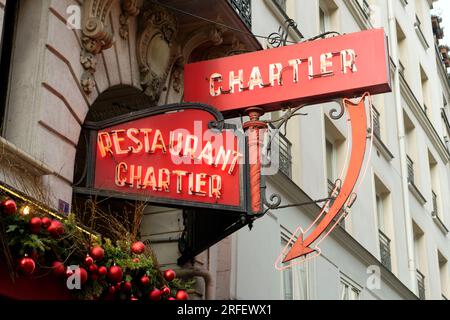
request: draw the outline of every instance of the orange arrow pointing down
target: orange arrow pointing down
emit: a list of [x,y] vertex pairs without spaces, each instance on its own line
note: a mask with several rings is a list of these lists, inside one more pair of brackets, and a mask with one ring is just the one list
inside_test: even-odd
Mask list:
[[358,179],[364,159],[365,149],[366,149],[367,129],[365,103],[365,97],[369,94],[365,94],[358,103],[354,103],[348,99],[343,100],[344,105],[349,114],[352,131],[352,145],[350,161],[346,175],[341,189],[337,197],[331,207],[315,229],[304,239],[303,235],[300,235],[296,242],[283,260],[283,263],[290,261],[299,257],[305,256],[315,251],[311,246],[327,229],[333,223],[333,219],[339,214],[341,210],[347,202],[351,194]]

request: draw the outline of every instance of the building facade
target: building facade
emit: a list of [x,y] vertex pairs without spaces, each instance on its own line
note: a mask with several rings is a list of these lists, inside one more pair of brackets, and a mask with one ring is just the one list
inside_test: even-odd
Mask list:
[[[280,272],[274,266],[277,257],[298,226],[307,227],[321,210],[316,204],[269,211],[266,216],[254,222],[252,230],[246,227],[222,239],[217,237],[198,247],[202,252],[192,259],[180,262],[185,238],[190,236],[189,222],[195,217],[187,210],[147,205],[142,219],[141,235],[154,249],[161,265],[177,268],[180,274],[197,277],[197,297],[207,299],[444,299],[450,296],[450,245],[447,228],[450,224],[450,108],[450,89],[446,65],[448,58],[438,39],[442,38],[439,18],[431,16],[432,0],[376,0],[218,0],[213,7],[210,1],[84,0],[0,0],[1,68],[1,113],[2,121],[0,181],[63,212],[74,209],[79,188],[83,184],[87,160],[83,130],[85,123],[100,121],[145,108],[183,102],[183,66],[187,63],[291,44],[331,31],[343,34],[373,28],[384,28],[389,40],[392,93],[373,96],[373,150],[368,160],[368,169],[358,191],[358,198],[346,217],[321,245],[321,256]],[[267,194],[278,193],[284,204],[302,203],[327,197],[345,165],[348,137],[346,119],[332,120],[329,111],[337,106],[330,102],[319,107],[304,108],[304,115],[292,118],[277,140],[280,152],[280,171],[267,177]],[[282,111],[265,115],[267,120],[281,118]],[[199,226],[208,229],[208,223]]]

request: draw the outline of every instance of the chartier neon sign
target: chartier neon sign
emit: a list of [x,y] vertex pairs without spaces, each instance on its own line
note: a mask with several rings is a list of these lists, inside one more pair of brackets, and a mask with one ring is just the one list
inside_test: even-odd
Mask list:
[[[249,131],[249,156],[260,154],[260,130],[267,128],[267,124],[259,119],[264,112],[289,108],[297,111],[306,106],[334,100],[341,99],[341,113],[337,116],[330,113],[331,118],[338,119],[346,113],[350,124],[349,133],[352,143],[348,148],[352,153],[347,157],[348,163],[346,174],[335,183],[333,202],[326,202],[316,219],[308,228],[304,229],[300,226],[293,232],[290,240],[275,263],[275,267],[280,270],[287,268],[320,254],[320,244],[330,233],[352,205],[356,198],[356,192],[359,187],[355,187],[362,171],[364,176],[367,168],[362,170],[367,144],[367,126],[366,98],[373,94],[391,92],[388,50],[385,33],[381,28],[288,46],[218,59],[189,64],[185,66],[185,101],[209,103],[227,116],[247,114],[251,119],[243,125]],[[257,161],[249,164],[251,213],[258,217],[262,216],[266,210],[281,208],[281,198],[275,203],[268,203],[260,193],[261,179],[261,164]],[[344,97],[363,96],[358,102]],[[304,258],[299,261],[293,261],[298,258]],[[277,199],[275,195],[270,199]]]
[[223,124],[220,113],[208,106],[196,104],[167,105],[158,109],[148,108],[145,113],[110,120],[107,124],[94,124],[89,128],[94,141],[91,152],[94,164],[91,184],[87,187],[101,195],[144,200],[149,202],[185,206],[199,206],[238,211],[244,211],[244,201],[243,192],[236,192],[236,188],[243,189],[243,175],[242,164],[243,152],[238,137],[234,131],[210,127],[212,123]]
[[[297,58],[288,60],[286,67],[281,63],[272,63],[268,65],[268,79],[263,78],[261,70],[259,66],[253,66],[247,81],[247,86],[244,86],[244,69],[239,69],[236,75],[234,70],[227,72],[228,77],[228,81],[224,80],[224,75],[216,72],[209,77],[210,81],[210,96],[216,97],[222,94],[232,94],[249,90],[251,91],[257,88],[262,88],[273,87],[276,85],[283,86],[283,73],[288,70],[292,70],[292,83],[297,84],[303,81],[304,79],[311,80],[327,76],[332,76],[336,73],[333,57],[340,56],[340,68],[338,72],[345,74],[348,72],[357,73],[356,58],[356,53],[352,48],[338,52],[328,52],[320,55],[320,73],[315,74],[314,60],[312,56],[305,58]],[[307,74],[300,74],[300,64],[307,62]],[[224,89],[222,83],[228,83],[228,89]]]

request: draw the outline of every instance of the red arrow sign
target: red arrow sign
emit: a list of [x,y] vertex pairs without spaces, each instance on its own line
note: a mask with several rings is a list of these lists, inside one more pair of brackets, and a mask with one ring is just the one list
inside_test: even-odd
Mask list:
[[350,161],[346,176],[344,180],[343,185],[337,197],[334,201],[331,207],[315,229],[304,239],[303,233],[283,260],[283,262],[287,262],[296,258],[308,255],[316,250],[311,247],[314,242],[318,240],[321,235],[324,234],[328,227],[333,223],[333,219],[339,214],[341,210],[347,203],[359,176],[363,162],[366,147],[367,131],[365,101],[364,96],[358,104],[354,104],[350,100],[344,99],[344,103],[349,115],[352,128],[352,148]]

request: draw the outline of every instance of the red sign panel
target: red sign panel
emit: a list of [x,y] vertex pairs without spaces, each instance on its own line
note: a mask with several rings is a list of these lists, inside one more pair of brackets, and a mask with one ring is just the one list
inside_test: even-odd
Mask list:
[[390,79],[388,49],[384,29],[373,29],[366,31],[267,50],[185,65],[185,100],[191,102],[199,102],[212,105],[222,112],[228,113],[256,106],[262,107],[267,111],[279,109],[287,105],[316,102],[341,97],[347,97],[368,92],[376,94],[390,91]]
[[198,109],[186,109],[178,111],[142,118],[101,129],[97,134],[94,188],[128,196],[133,196],[157,203],[202,206],[219,208],[232,208],[236,211],[243,207],[242,169],[240,165],[243,155],[239,145],[239,140],[231,130],[209,130],[209,122],[217,120],[210,112]]

